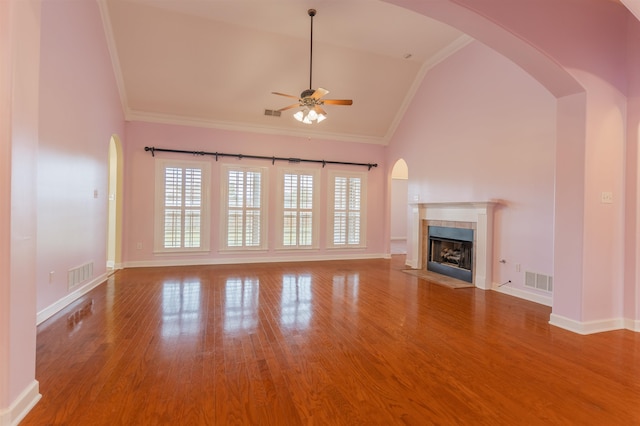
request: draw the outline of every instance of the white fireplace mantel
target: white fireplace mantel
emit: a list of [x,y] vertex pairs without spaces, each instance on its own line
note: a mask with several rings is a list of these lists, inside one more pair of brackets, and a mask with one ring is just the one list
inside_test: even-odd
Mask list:
[[408,238],[408,248],[406,264],[413,268],[420,269],[427,267],[423,263],[422,246],[421,242],[423,220],[434,220],[456,222],[470,222],[476,224],[474,249],[475,261],[473,272],[473,284],[477,287],[483,289],[492,289],[492,259],[493,215],[494,209],[499,203],[492,201],[484,202],[414,203],[410,204],[412,228]]

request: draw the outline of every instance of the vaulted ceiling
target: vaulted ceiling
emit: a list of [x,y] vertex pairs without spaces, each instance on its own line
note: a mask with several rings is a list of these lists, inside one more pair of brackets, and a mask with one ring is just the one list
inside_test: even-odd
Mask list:
[[[107,37],[127,119],[181,124],[290,135],[300,135],[381,144],[388,142],[420,82],[428,69],[467,43],[469,38],[451,27],[418,14],[377,0],[100,0]],[[297,100],[271,94],[275,91],[297,96],[309,87],[310,69],[310,7],[317,10],[313,25],[313,46],[312,89],[320,87],[328,90],[327,99],[353,99],[353,106],[324,105],[329,118],[321,123],[307,125],[292,119],[296,108],[282,112],[281,116],[265,115],[265,110],[277,110]]]

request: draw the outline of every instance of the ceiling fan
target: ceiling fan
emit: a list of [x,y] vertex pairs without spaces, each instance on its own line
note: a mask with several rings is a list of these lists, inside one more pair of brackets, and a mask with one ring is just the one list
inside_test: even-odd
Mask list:
[[309,89],[303,91],[299,97],[278,92],[271,92],[273,94],[290,98],[297,99],[297,103],[284,107],[278,110],[279,112],[293,108],[302,107],[302,109],[294,114],[294,118],[309,125],[315,121],[320,122],[326,119],[326,113],[322,106],[325,105],[352,105],[353,100],[327,99],[321,99],[330,92],[324,88],[312,89],[312,75],[313,53],[313,18],[316,14],[316,9],[309,9],[307,14],[311,17],[310,46],[310,61],[309,84]]

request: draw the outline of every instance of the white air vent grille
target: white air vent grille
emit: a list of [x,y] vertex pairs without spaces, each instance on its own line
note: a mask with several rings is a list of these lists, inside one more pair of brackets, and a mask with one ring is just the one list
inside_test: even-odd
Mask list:
[[93,262],[90,262],[75,268],[68,270],[68,288],[70,289],[75,287],[81,283],[93,277]]
[[553,288],[553,278],[550,276],[542,274],[527,271],[525,274],[525,286],[531,288],[548,292],[552,292]]

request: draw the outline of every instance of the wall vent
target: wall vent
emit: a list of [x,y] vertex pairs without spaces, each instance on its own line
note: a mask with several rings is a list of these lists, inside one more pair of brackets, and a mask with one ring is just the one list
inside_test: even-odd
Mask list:
[[72,289],[83,282],[93,277],[93,262],[90,262],[72,269],[68,270],[68,289]]
[[268,109],[265,109],[264,115],[269,116],[280,117],[281,115],[281,111]]
[[531,288],[548,292],[553,292],[553,277],[542,274],[527,271],[525,274],[525,287]]

